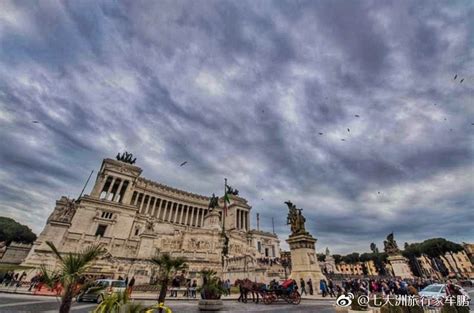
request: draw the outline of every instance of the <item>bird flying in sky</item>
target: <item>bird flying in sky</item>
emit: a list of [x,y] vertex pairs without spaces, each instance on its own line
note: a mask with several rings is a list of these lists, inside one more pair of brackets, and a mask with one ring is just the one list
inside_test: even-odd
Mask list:
[[187,165],[187,161],[186,161],[182,163],[181,162],[180,167],[181,167],[185,165],[186,163]]

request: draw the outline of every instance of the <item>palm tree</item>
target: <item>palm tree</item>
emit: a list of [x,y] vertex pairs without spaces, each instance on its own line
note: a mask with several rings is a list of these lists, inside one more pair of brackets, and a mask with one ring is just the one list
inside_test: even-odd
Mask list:
[[47,241],[46,244],[50,247],[54,254],[59,260],[59,270],[49,273],[45,267],[41,267],[43,278],[46,282],[50,286],[58,282],[60,282],[64,289],[61,299],[61,303],[59,311],[61,313],[68,313],[70,310],[75,291],[82,276],[92,264],[96,260],[105,253],[105,249],[100,245],[92,245],[83,249],[77,253],[68,253],[62,256],[52,242]]
[[167,253],[162,253],[152,258],[151,262],[159,267],[159,271],[160,291],[158,299],[158,303],[164,303],[168,286],[172,275],[183,270],[187,268],[186,259],[182,257],[172,257]]

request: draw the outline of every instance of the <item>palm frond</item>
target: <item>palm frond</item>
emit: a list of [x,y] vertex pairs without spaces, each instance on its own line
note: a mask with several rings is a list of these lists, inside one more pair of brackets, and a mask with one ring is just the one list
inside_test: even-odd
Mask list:
[[46,243],[51,249],[56,256],[58,258],[62,261],[63,259],[59,252],[55,246],[51,241],[46,241]]
[[126,308],[126,313],[138,313],[143,312],[143,308],[144,308],[142,304],[135,302],[129,302]]
[[41,281],[42,282],[48,287],[51,289],[53,288],[58,281],[59,273],[54,271],[49,271],[43,263],[40,267]]

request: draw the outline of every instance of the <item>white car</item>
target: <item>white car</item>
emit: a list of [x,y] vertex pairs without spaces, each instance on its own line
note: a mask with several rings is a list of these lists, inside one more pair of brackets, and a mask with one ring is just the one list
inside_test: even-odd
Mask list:
[[107,295],[114,293],[120,293],[125,291],[127,286],[126,287],[125,281],[121,280],[105,279],[99,279],[94,282],[94,284],[82,293],[77,296],[77,302],[88,301],[93,301],[99,303],[103,301]]
[[[437,299],[446,298],[447,294],[446,293],[446,284],[431,284],[419,292],[419,296],[422,297]],[[460,291],[464,296],[466,296],[470,302],[470,298],[468,292],[460,286],[459,285],[455,285]]]

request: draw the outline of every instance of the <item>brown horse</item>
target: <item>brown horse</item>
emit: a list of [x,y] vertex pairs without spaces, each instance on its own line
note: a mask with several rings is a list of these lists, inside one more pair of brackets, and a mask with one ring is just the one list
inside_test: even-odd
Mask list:
[[247,303],[248,298],[248,294],[251,293],[252,295],[252,301],[258,303],[259,303],[259,297],[261,293],[265,286],[265,285],[266,284],[253,282],[247,278],[242,280],[238,279],[235,281],[234,285],[239,287],[240,297],[239,295],[238,302],[242,301],[243,303]]

